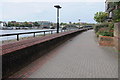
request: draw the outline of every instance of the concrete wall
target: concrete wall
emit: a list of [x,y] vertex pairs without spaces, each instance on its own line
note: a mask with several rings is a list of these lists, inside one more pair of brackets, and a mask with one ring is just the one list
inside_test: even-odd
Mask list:
[[2,77],[5,78],[6,78],[18,71],[27,65],[30,64],[30,63],[38,58],[39,58],[43,55],[49,51],[53,49],[57,46],[69,39],[74,36],[80,33],[81,32],[86,31],[84,30],[80,30],[82,31],[77,31],[67,34],[60,36],[59,35],[61,34],[56,34],[60,37],[55,37],[51,39],[48,39],[47,41],[36,44],[33,45],[25,48],[21,48],[21,49],[10,52],[2,55],[2,71],[3,69],[2,73]]
[[120,51],[120,21],[119,23],[115,23],[114,26],[114,37],[115,47],[117,51]]

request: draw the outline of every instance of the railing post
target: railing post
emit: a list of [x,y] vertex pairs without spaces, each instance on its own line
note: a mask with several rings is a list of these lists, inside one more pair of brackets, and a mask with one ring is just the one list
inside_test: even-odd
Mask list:
[[17,41],[19,41],[19,34],[17,34]]
[[52,32],[54,31],[51,31],[51,34],[54,34]]
[[34,32],[33,37],[35,37],[35,33]]
[[61,32],[64,32],[62,30],[61,28]]
[[44,37],[45,35],[45,30],[44,32]]

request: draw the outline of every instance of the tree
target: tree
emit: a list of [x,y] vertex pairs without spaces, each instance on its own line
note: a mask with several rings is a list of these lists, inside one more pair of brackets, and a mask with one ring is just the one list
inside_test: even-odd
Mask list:
[[24,22],[23,24],[25,27],[29,27],[29,26],[28,22]]
[[39,27],[40,26],[38,22],[34,22],[33,25]]
[[28,24],[27,28],[28,27],[32,27],[32,24]]
[[15,27],[19,27],[20,26],[19,23],[14,24]]
[[108,13],[104,12],[97,12],[94,17],[94,20],[99,23],[103,23],[107,18],[108,17]]
[[67,23],[60,23],[60,25],[67,25]]
[[114,12],[113,21],[116,22],[120,22],[120,10],[119,9],[117,10],[112,11]]
[[14,26],[14,24],[10,22],[9,21],[7,26],[9,27]]
[[115,22],[120,22],[120,1],[118,2],[113,3],[115,4],[117,9],[116,9],[112,12],[114,13],[113,20]]

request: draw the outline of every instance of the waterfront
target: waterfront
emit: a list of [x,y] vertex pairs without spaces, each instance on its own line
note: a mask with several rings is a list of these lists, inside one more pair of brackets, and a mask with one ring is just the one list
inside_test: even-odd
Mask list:
[[[53,29],[38,29],[40,30],[34,29],[36,30],[0,30],[0,34],[5,34],[18,33],[30,32],[43,31],[49,30],[53,30]],[[16,35],[12,36],[0,37],[0,41],[11,40],[16,39]],[[21,37],[19,38],[29,37],[34,35],[32,34],[24,34],[19,36]],[[41,35],[45,33],[43,33],[36,33],[36,35]],[[49,34],[51,32],[46,32],[46,34]],[[54,31],[55,30],[57,29],[54,29]],[[56,31],[53,32],[55,33]]]

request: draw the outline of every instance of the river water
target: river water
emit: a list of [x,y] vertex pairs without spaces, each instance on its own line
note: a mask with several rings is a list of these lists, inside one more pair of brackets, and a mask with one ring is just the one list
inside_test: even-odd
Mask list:
[[[11,34],[12,33],[36,32],[37,31],[53,30],[53,29],[40,29],[40,30],[0,30],[0,34]],[[16,39],[16,35],[15,36],[4,36],[4,37],[0,37],[0,41],[4,41],[4,40],[12,40],[12,39]],[[33,34],[22,34],[22,35],[20,35],[20,38],[23,38],[23,37],[30,37],[30,36],[33,36]],[[36,35],[44,34],[44,33],[36,33]],[[46,34],[49,34],[50,32],[46,32]],[[56,31],[54,31],[54,34]],[[55,29],[54,29],[55,30]]]

